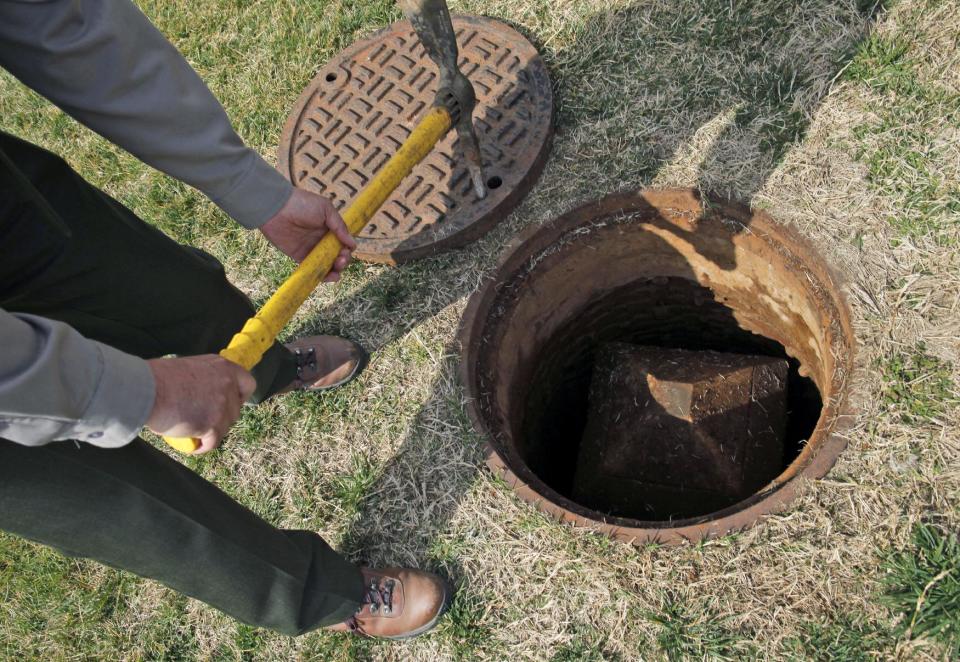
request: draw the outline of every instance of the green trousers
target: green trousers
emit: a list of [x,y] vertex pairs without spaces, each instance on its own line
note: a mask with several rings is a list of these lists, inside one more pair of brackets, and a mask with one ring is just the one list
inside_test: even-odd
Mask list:
[[[87,557],[159,581],[180,592],[203,601],[244,622],[293,635],[345,620],[358,605],[362,590],[361,572],[312,532],[277,529],[209,483],[139,438],[119,449],[103,449],[73,441],[53,442],[43,447],[27,447],[0,438],[0,529],[55,547],[68,555]],[[210,255],[176,243],[139,219],[130,210],[84,181],[59,157],[0,131],[0,308],[64,321],[88,337],[144,358],[217,353],[254,311],[248,299],[227,281],[222,266]],[[253,371],[257,384],[254,400],[263,400],[287,384],[295,375],[295,361],[286,349],[276,344]]]

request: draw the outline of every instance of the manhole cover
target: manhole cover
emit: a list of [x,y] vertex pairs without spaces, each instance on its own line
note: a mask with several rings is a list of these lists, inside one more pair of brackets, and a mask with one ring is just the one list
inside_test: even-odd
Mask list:
[[[543,168],[552,135],[552,92],[547,70],[534,47],[523,36],[502,22],[486,18],[459,16],[452,18],[460,51],[460,68],[476,88],[477,106],[474,117],[489,192],[482,201],[473,193],[460,147],[452,130],[412,172],[359,235],[356,256],[369,261],[397,263],[459,246],[478,238],[512,210],[533,185]],[[434,99],[438,80],[437,66],[428,58],[408,21],[400,22],[348,48],[324,67],[301,95],[285,126],[279,152],[280,169],[296,185],[331,198],[339,210],[346,206],[400,147]]]

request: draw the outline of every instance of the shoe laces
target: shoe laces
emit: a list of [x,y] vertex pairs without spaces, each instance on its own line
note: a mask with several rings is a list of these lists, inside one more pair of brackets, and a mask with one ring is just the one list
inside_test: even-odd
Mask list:
[[361,614],[364,608],[369,606],[369,612],[371,616],[390,616],[393,612],[393,596],[396,582],[393,578],[372,577],[365,589],[363,597],[353,616],[349,619],[348,624],[351,630],[365,633],[357,617]]
[[302,379],[304,369],[308,368],[312,371],[316,371],[317,367],[316,353],[314,347],[311,347],[305,352],[300,348],[295,349],[294,353],[296,364],[296,368],[298,379]]

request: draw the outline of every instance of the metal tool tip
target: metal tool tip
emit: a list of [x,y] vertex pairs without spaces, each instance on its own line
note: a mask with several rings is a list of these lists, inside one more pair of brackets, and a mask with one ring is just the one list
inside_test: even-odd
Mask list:
[[478,167],[471,166],[469,169],[475,193],[479,199],[484,199],[487,193],[483,178],[482,170]]

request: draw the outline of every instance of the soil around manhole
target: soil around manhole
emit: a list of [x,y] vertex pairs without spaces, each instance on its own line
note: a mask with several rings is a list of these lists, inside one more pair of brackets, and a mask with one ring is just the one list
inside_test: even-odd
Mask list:
[[[478,98],[474,117],[488,188],[487,197],[478,199],[472,189],[459,143],[452,130],[410,174],[359,235],[356,258],[394,264],[458,247],[480,237],[515,208],[539,177],[548,155],[553,133],[553,96],[547,69],[533,45],[511,27],[494,19],[457,15],[452,19],[459,47],[461,69],[474,86]],[[436,65],[428,58],[408,21],[402,21],[346,49],[322,68],[300,96],[283,130],[278,158],[280,171],[295,185],[331,198],[338,209],[343,209],[401,146],[435,98],[438,80]]]
[[[855,343],[846,304],[831,270],[804,239],[765,214],[718,198],[703,202],[695,191],[678,189],[616,195],[582,207],[541,226],[530,228],[507,249],[492,277],[472,297],[463,320],[461,377],[467,390],[469,415],[488,440],[488,463],[522,497],[555,516],[639,544],[652,541],[671,543],[716,536],[747,527],[793,500],[802,479],[823,477],[845,445],[840,433],[849,423],[847,400]],[[787,407],[780,467],[755,492],[718,510],[710,507],[695,517],[626,517],[590,508],[573,497],[576,463],[589,415],[590,384],[599,348],[610,342],[697,351],[712,351],[769,357],[787,361]]]

